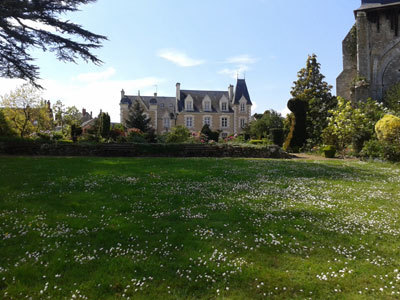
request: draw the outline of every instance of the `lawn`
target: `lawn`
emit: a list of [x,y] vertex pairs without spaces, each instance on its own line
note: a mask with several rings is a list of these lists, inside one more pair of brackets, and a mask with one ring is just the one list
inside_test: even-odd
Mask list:
[[0,157],[0,299],[263,299],[383,299],[400,298],[400,165],[351,161],[320,161],[241,159],[180,159],[64,158]]

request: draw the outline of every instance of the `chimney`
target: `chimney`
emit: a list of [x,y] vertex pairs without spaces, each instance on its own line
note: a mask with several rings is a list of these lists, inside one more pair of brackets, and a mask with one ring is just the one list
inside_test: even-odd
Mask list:
[[121,91],[121,98],[122,100],[125,96],[125,92],[123,88]]
[[86,110],[84,107],[82,110],[82,115],[83,117],[86,116]]
[[178,83],[176,85],[176,98],[179,102],[181,100],[180,97],[180,85],[182,84]]
[[138,96],[140,96],[140,90],[138,90]]
[[90,113],[90,117],[93,118],[92,111]]
[[234,86],[233,85],[229,85],[228,89],[229,95],[229,101],[233,101],[234,90]]
[[154,95],[154,97],[157,97],[157,92],[155,92]]

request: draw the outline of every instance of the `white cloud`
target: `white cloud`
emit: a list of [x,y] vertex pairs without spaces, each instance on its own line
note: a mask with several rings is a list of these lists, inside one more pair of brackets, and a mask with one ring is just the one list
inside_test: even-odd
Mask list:
[[189,57],[184,53],[177,50],[171,49],[163,49],[158,52],[158,56],[171,62],[179,66],[184,67],[191,67],[201,65],[205,63],[205,61],[204,60],[194,59]]
[[244,76],[247,70],[248,71],[250,69],[248,66],[244,65],[240,65],[235,68],[226,68],[219,71],[218,73],[223,75],[227,75],[234,79],[235,79],[241,76]]
[[75,79],[82,82],[93,82],[102,80],[106,80],[115,75],[116,71],[114,68],[111,67],[106,70],[102,72],[95,72],[79,74]]
[[[98,115],[100,109],[110,114],[112,122],[120,122],[120,110],[119,106],[121,89],[124,89],[128,95],[136,94],[139,89],[143,95],[154,93],[154,85],[159,85],[165,80],[155,77],[150,77],[128,80],[122,80],[110,78],[117,72],[111,68],[97,73],[81,74],[69,80],[58,80],[48,79],[40,80],[38,83],[43,86],[43,98],[54,103],[59,99],[67,106],[75,106],[79,109],[86,108],[87,111],[92,111],[94,116]],[[18,86],[25,82],[21,80],[0,78],[0,95],[3,95],[13,90]],[[77,80],[77,78],[83,78],[84,80]]]
[[257,59],[250,56],[251,55],[245,54],[244,55],[240,55],[228,58],[226,61],[226,63],[233,64],[237,64],[244,65],[253,64],[257,62]]
[[234,56],[227,59],[226,59],[224,63],[226,64],[235,65],[223,69],[218,72],[218,73],[223,75],[227,75],[234,79],[245,76],[245,73],[251,69],[249,65],[256,63],[259,60],[255,58],[248,54],[244,54],[242,55]]

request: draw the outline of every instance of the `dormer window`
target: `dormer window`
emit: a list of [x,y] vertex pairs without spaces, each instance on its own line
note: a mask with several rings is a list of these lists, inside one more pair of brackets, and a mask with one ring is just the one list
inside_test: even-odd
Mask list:
[[186,111],[193,111],[193,104],[192,100],[186,100]]
[[227,111],[228,109],[228,103],[226,102],[222,102],[221,105],[221,110],[223,111]]
[[211,102],[207,100],[203,102],[205,103],[202,105],[204,105],[203,109],[204,107],[204,111],[211,111]]

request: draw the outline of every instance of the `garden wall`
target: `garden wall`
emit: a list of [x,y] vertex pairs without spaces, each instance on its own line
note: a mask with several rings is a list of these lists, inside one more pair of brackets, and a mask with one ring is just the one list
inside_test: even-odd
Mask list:
[[133,144],[129,143],[125,144],[71,144],[32,142],[24,142],[0,142],[0,154],[11,155],[72,156],[93,156],[116,157],[238,157],[261,158],[291,158],[291,156],[277,146],[255,147],[251,147],[231,145],[208,145],[186,144]]

